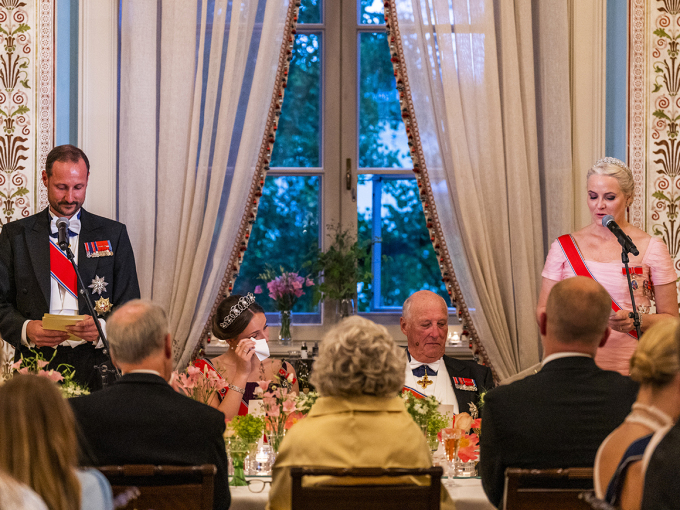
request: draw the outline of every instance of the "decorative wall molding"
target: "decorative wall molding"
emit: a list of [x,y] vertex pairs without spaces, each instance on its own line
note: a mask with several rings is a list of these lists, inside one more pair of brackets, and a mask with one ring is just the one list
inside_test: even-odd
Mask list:
[[2,128],[0,135],[0,226],[10,221],[29,216],[46,205],[46,193],[40,179],[46,156],[53,146],[54,140],[54,0],[0,0],[0,121]]
[[636,185],[636,198],[631,211],[631,222],[665,242],[673,259],[676,270],[680,276],[680,222],[678,217],[680,201],[680,141],[678,137],[678,126],[680,119],[680,0],[629,0],[629,136],[629,164],[634,174]]

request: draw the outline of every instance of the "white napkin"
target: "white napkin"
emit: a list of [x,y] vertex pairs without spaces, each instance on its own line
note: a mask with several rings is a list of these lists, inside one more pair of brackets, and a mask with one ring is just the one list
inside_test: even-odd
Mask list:
[[262,361],[270,356],[270,353],[267,341],[264,339],[252,339],[255,343],[254,351],[259,360]]

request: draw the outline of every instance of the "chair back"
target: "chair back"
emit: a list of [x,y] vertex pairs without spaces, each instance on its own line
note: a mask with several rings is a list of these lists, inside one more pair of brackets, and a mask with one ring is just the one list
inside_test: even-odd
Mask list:
[[542,510],[546,509],[555,510],[587,510],[591,508],[589,504],[579,498],[579,494],[584,491],[593,489],[593,468],[543,469],[530,469],[508,468],[505,475],[504,510]]
[[126,497],[132,495],[132,499],[126,506],[116,507],[128,510],[212,510],[214,493],[214,479],[217,469],[212,463],[196,466],[141,465],[103,466],[98,468],[108,479],[112,487],[114,499],[119,496]]
[[[438,510],[440,506],[442,467],[410,469],[355,468],[351,469],[292,467],[290,471],[292,479],[292,510],[314,510],[322,508],[326,510],[386,510],[407,508],[411,510]],[[319,477],[352,478],[351,485],[323,484],[303,486],[302,481],[304,476]],[[414,483],[381,483],[375,478],[385,478],[385,482],[394,477],[429,477],[429,485],[418,485]],[[362,479],[370,479],[362,483]]]

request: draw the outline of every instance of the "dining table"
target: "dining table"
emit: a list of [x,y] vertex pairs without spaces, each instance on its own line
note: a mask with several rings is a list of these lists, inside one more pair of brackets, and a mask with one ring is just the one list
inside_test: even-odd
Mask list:
[[[458,478],[448,479],[442,478],[443,485],[449,493],[455,504],[457,510],[494,510],[495,508],[485,495],[481,483],[481,479],[477,477],[469,478]],[[230,487],[231,499],[230,510],[263,510],[267,503],[271,484],[265,483],[262,492],[253,492],[246,486]],[[260,482],[270,482],[271,477],[247,477],[248,480],[256,480]]]

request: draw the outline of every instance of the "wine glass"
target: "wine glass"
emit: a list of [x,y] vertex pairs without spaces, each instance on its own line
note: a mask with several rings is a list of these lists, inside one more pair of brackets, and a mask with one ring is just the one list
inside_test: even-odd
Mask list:
[[448,479],[445,485],[453,486],[457,485],[453,480],[457,473],[460,460],[458,456],[460,441],[463,436],[463,430],[459,429],[444,429],[442,432],[442,439],[444,446],[448,469],[447,473]]

